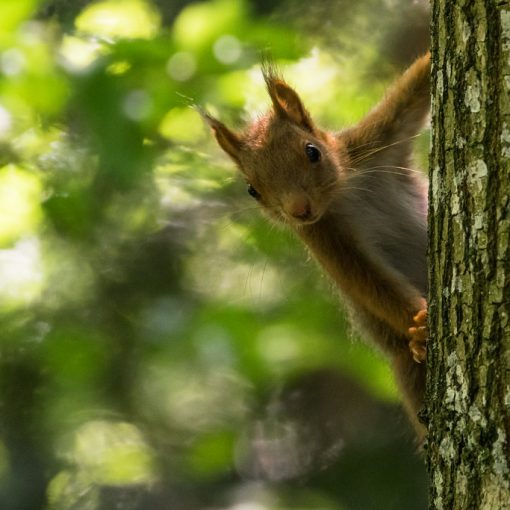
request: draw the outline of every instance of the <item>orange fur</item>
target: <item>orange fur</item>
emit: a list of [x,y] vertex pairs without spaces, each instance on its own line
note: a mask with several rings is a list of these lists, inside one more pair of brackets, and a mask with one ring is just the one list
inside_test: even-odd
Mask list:
[[357,312],[362,327],[391,359],[408,411],[421,437],[425,433],[416,418],[424,393],[424,366],[416,362],[423,360],[426,337],[424,315],[418,312],[426,309],[427,278],[426,271],[426,230],[427,182],[409,168],[413,139],[425,121],[429,108],[430,54],[419,59],[399,78],[383,100],[356,126],[337,133],[327,132],[316,127],[296,92],[281,78],[272,66],[266,65],[263,70],[273,109],[239,134],[234,133],[216,119],[206,116],[220,145],[233,159],[249,184],[249,190],[273,219],[288,224],[304,242],[313,256],[330,276]]

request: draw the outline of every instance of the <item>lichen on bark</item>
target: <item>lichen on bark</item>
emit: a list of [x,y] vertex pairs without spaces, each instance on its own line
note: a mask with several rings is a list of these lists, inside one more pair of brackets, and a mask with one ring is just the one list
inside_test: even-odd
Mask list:
[[428,353],[427,400],[425,416],[429,427],[427,454],[431,485],[430,508],[454,510],[485,509],[510,509],[510,292],[510,5],[509,1],[479,0],[433,0],[432,41],[433,66],[432,75],[432,136],[429,214],[429,321],[430,336]]

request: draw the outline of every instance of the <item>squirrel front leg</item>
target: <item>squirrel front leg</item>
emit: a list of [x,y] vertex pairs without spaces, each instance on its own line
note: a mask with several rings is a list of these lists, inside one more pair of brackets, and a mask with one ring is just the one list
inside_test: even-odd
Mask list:
[[[428,336],[427,323],[427,304],[425,298],[422,297],[417,290],[413,288],[409,298],[404,295],[410,292],[404,288],[409,286],[399,278],[393,280],[394,288],[390,289],[386,285],[389,281],[384,278],[379,282],[375,281],[378,275],[372,275],[376,277],[373,282],[375,286],[382,285],[382,293],[379,289],[377,297],[379,303],[369,303],[368,309],[384,320],[398,332],[403,333],[408,340],[408,347],[412,357],[416,363],[423,363],[426,359],[426,344]],[[403,296],[399,296],[401,291],[405,292]],[[398,313],[400,308],[402,314]]]
[[[409,329],[418,326],[413,318],[426,308],[426,301],[419,291],[402,275],[383,261],[370,254],[368,249],[359,244],[346,228],[338,229],[334,218],[328,218],[321,223],[321,228],[301,229],[300,233],[318,261],[327,271],[342,291],[357,305],[388,325],[398,336],[411,342],[416,336]],[[413,342],[409,348],[416,359],[423,359],[422,349],[423,343]],[[336,232],[335,236],[324,236],[322,232]],[[325,242],[327,238],[331,242]]]
[[[416,61],[395,84],[384,99],[356,126],[340,133],[339,137],[348,149],[352,160],[360,162],[356,166],[370,168],[374,166],[375,159],[379,168],[398,168],[400,172],[406,173],[412,148],[412,140],[422,127],[426,119],[430,105],[430,52]],[[384,295],[384,299],[387,303],[379,308],[386,314],[387,320],[400,334],[404,325],[406,336],[409,340],[409,348],[415,361],[419,363],[425,360],[426,354],[427,326],[427,310],[426,301],[417,289],[409,289],[409,283],[403,278],[399,278],[397,269],[394,276],[386,283],[379,272],[379,282],[373,281],[373,288]],[[384,320],[384,316],[375,311],[376,315]],[[377,307],[376,303],[372,303],[372,308]],[[385,264],[377,264],[383,269]]]
[[[374,286],[382,285],[383,292],[382,296],[377,296],[379,301],[383,300],[378,307],[381,314],[378,316],[395,328],[398,333],[404,333],[408,341],[408,347],[412,357],[416,363],[423,363],[426,359],[426,343],[428,338],[427,319],[427,303],[425,298],[421,295],[417,289],[410,285],[399,275],[395,275],[391,278],[382,276],[382,280],[378,283],[376,272],[374,275]],[[403,330],[399,328],[402,319],[399,313],[392,315],[401,308],[403,315]]]

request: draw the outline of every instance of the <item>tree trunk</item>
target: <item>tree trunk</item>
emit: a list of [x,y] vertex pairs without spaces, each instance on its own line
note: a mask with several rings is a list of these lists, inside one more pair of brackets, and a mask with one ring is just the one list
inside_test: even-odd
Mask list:
[[433,111],[429,219],[430,304],[426,418],[429,426],[427,453],[431,485],[430,509],[465,510],[473,509],[502,510],[510,507],[510,218],[510,0],[433,0],[432,41],[433,64],[432,77]]

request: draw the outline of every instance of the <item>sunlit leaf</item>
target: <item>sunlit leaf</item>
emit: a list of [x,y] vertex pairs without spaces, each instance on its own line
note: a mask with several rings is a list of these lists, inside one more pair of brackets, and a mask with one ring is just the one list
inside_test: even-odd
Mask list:
[[0,44],[2,43],[2,39],[5,35],[13,30],[32,13],[39,2],[39,0],[19,0],[11,1],[7,0],[0,3],[0,35]]
[[97,41],[92,41],[69,35],[65,35],[63,38],[60,51],[65,66],[72,70],[80,70],[85,68],[91,64],[97,57],[101,48]]
[[[59,112],[68,97],[67,81],[57,66],[54,49],[45,39],[49,36],[44,27],[33,22],[23,27],[24,34],[18,45],[7,49],[0,56],[0,92],[4,104],[9,108],[16,118],[25,118],[28,114],[32,119],[32,124],[48,116],[54,116]],[[20,124],[19,120],[13,124]]]
[[148,1],[142,0],[108,0],[92,4],[85,9],[75,21],[76,28],[85,33],[93,34],[104,37],[133,38],[140,38],[149,39],[153,37],[157,34],[160,24],[160,18],[159,14]]
[[186,7],[177,18],[174,25],[174,37],[177,45],[184,49],[205,50],[208,46],[211,50],[215,41],[225,34],[235,34],[242,33],[245,23],[247,11],[246,1],[242,0],[213,0],[215,1],[194,3]]
[[0,223],[0,246],[8,245],[21,236],[31,234],[37,226],[41,218],[40,202],[41,194],[41,184],[38,178],[16,166],[11,164],[0,169],[0,216],[2,220]]
[[154,468],[153,455],[139,430],[134,426],[125,422],[111,422],[98,420],[85,423],[75,433],[74,442],[69,450],[61,452],[67,459],[72,462],[76,469],[88,478],[89,484],[110,484],[147,483],[153,480]]
[[3,284],[0,290],[0,302],[3,307],[9,308],[26,306],[32,301],[40,295],[44,282],[39,242],[35,237],[19,240],[13,248],[0,250],[0,280]]

